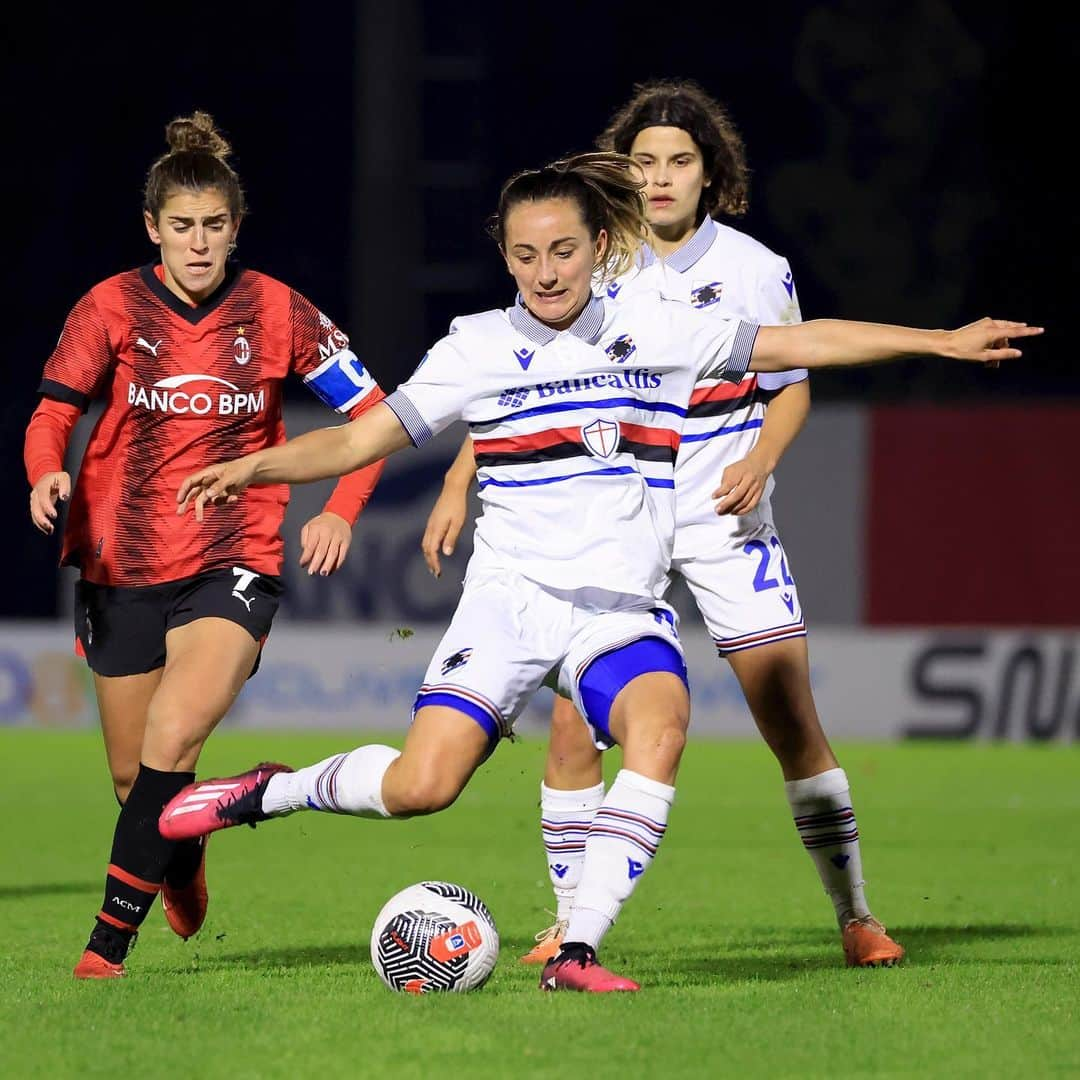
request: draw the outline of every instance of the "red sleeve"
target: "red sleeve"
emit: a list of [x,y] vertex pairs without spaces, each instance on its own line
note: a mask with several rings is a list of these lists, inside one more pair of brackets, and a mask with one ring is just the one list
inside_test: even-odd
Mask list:
[[45,473],[63,471],[64,458],[71,434],[81,415],[81,410],[78,406],[44,398],[37,406],[27,427],[24,444],[24,461],[27,477],[32,488]]
[[[351,526],[355,525],[360,513],[367,504],[380,477],[385,463],[384,459],[342,477],[338,482],[324,507],[324,512],[332,512],[345,519]],[[386,396],[376,385],[375,390],[349,412],[350,419],[355,419]]]
[[[306,386],[329,407],[354,419],[385,397],[373,377],[351,349],[348,336],[301,294],[292,291],[290,297],[290,316],[292,328],[293,370],[302,377]],[[384,462],[377,462],[340,479],[324,508],[354,525],[361,511],[368,501],[382,472]]]
[[290,319],[292,331],[292,369],[302,377],[306,386],[329,407],[343,414],[352,415],[354,408],[364,402],[378,390],[377,382],[352,350],[348,336],[303,296],[292,290],[290,297]]
[[43,396],[75,406],[83,413],[107,377],[114,361],[114,356],[105,322],[91,292],[82,297],[69,314],[56,347],[46,363],[39,391]]

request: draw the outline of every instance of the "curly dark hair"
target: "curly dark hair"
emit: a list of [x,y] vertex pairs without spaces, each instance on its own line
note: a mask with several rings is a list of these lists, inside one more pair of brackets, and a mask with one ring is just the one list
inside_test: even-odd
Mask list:
[[742,137],[724,107],[692,80],[655,80],[635,85],[633,95],[614,115],[596,143],[602,149],[628,154],[635,138],[645,128],[656,126],[678,127],[688,133],[702,153],[705,176],[710,182],[703,190],[698,212],[739,217],[748,209],[749,174]]

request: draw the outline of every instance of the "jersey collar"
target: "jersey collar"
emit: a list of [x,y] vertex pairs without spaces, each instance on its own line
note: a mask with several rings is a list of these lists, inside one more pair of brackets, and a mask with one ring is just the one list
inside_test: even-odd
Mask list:
[[160,264],[151,263],[140,268],[139,273],[144,284],[160,301],[188,322],[195,325],[212,312],[225,300],[243,270],[235,263],[230,260],[226,265],[225,277],[216,290],[201,303],[194,307],[187,304],[177,296],[158,278],[155,267]]
[[[709,250],[717,238],[719,231],[715,222],[711,217],[706,216],[702,223],[687,242],[664,260],[665,264],[681,274],[691,269]],[[661,259],[649,245],[643,245],[639,257],[639,263],[642,268],[649,266]]]
[[[553,341],[559,332],[536,318],[527,308],[519,292],[513,307],[509,311],[510,322],[517,331],[537,344],[546,345]],[[605,314],[604,304],[601,298],[593,295],[572,324],[567,328],[568,332],[591,344],[595,344],[599,337],[603,325]]]

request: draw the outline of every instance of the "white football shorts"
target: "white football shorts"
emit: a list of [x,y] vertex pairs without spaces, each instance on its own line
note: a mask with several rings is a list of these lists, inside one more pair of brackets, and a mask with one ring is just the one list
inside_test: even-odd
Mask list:
[[720,656],[806,635],[797,587],[779,536],[772,522],[757,520],[746,531],[717,529],[715,544],[694,556],[672,560],[672,571],[684,578]]
[[571,699],[584,716],[578,684],[581,675],[595,658],[643,638],[655,637],[670,643],[681,657],[677,613],[664,602],[588,589],[569,592],[550,590],[510,570],[489,570],[467,579],[456,612],[429,665],[413,708],[444,704],[469,714],[485,729],[493,742],[511,733],[514,722],[542,684]]

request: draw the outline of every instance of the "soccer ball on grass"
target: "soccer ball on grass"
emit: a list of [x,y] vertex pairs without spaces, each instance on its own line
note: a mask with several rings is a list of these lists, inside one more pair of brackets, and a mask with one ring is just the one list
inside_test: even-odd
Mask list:
[[454,883],[426,881],[408,887],[389,899],[376,917],[372,931],[370,948],[373,965],[389,989],[417,994],[438,991],[462,992],[479,988],[486,982],[494,967],[499,953],[499,935],[492,916],[482,901],[468,889]]

